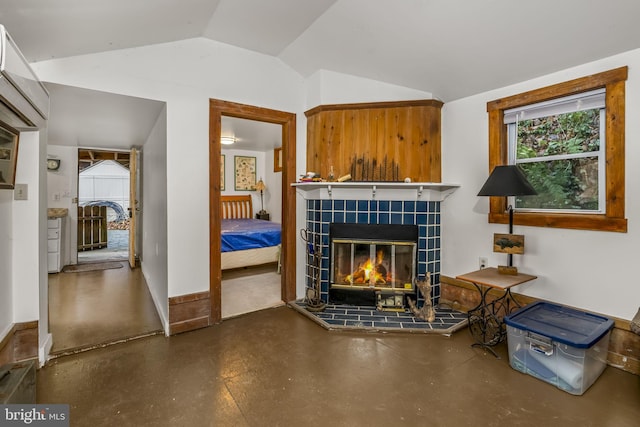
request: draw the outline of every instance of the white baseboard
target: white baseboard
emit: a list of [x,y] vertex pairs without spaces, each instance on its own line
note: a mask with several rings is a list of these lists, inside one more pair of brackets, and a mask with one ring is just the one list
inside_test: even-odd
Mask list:
[[39,367],[44,366],[49,359],[50,352],[53,344],[52,334],[48,333],[43,341],[39,344]]
[[145,282],[150,293],[157,312],[163,327],[164,333],[167,338],[170,334],[170,325],[168,317],[166,312],[168,305],[168,301],[158,301],[158,296],[153,291],[149,285],[150,281],[148,276],[146,272],[145,264],[141,262],[141,269]]

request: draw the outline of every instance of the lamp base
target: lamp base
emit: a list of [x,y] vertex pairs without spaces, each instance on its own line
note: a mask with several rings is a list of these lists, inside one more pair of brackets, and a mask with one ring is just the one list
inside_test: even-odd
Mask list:
[[498,272],[499,274],[510,275],[517,275],[518,271],[517,267],[509,266],[498,266]]
[[270,219],[270,214],[267,212],[263,210],[262,210],[257,213],[256,214],[256,219],[266,220],[269,221]]

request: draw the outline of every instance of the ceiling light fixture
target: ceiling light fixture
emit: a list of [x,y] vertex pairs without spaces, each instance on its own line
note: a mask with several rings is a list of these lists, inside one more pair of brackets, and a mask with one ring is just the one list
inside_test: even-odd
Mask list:
[[235,143],[236,141],[235,137],[231,136],[221,136],[220,141],[221,139],[221,144],[226,145],[230,145]]

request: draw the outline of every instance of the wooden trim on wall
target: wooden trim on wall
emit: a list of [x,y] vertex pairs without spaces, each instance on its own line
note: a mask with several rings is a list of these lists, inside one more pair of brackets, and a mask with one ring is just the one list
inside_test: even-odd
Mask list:
[[210,309],[210,304],[209,291],[183,295],[169,298],[169,331],[170,335],[176,334],[205,327],[210,325],[209,317]]
[[[593,313],[613,319],[615,324],[611,333],[606,364],[640,376],[640,335],[631,332],[630,321],[596,313]],[[473,284],[447,276],[440,275],[441,291],[440,302],[460,311],[465,312],[475,307],[479,301],[479,294],[477,289]],[[521,304],[525,305],[541,300],[529,296],[513,293],[516,300]],[[488,294],[488,300],[500,296],[500,292],[492,289]]]
[[220,141],[221,117],[225,116],[278,124],[282,126],[282,157],[283,161],[282,178],[282,235],[281,258],[281,298],[286,303],[296,299],[295,255],[296,251],[296,221],[295,190],[290,184],[296,181],[296,115],[292,113],[215,99],[210,99],[209,157],[210,169],[209,203],[210,247],[210,324],[221,322],[221,261],[220,220],[221,216],[220,181],[220,166],[221,146]]
[[443,102],[433,99],[428,100],[393,101],[383,102],[362,103],[340,104],[330,104],[317,106],[305,112],[305,116],[308,117],[312,116],[320,112],[340,110],[361,109],[384,108],[410,107],[415,106],[425,106],[441,108],[444,104]]
[[38,357],[38,321],[32,321],[14,324],[7,335],[0,341],[0,365],[26,360],[35,359]]

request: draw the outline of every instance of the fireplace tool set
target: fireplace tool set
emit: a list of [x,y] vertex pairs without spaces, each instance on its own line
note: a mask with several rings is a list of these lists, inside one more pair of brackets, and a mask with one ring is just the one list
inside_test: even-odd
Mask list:
[[[311,277],[312,285],[306,287],[304,302],[308,311],[316,312],[323,311],[327,305],[321,300],[321,287],[320,278],[322,254],[322,250],[321,237],[317,234],[308,229],[301,229],[300,232],[302,238],[306,244],[307,268],[307,276]],[[308,262],[310,257],[312,257],[312,264]]]

